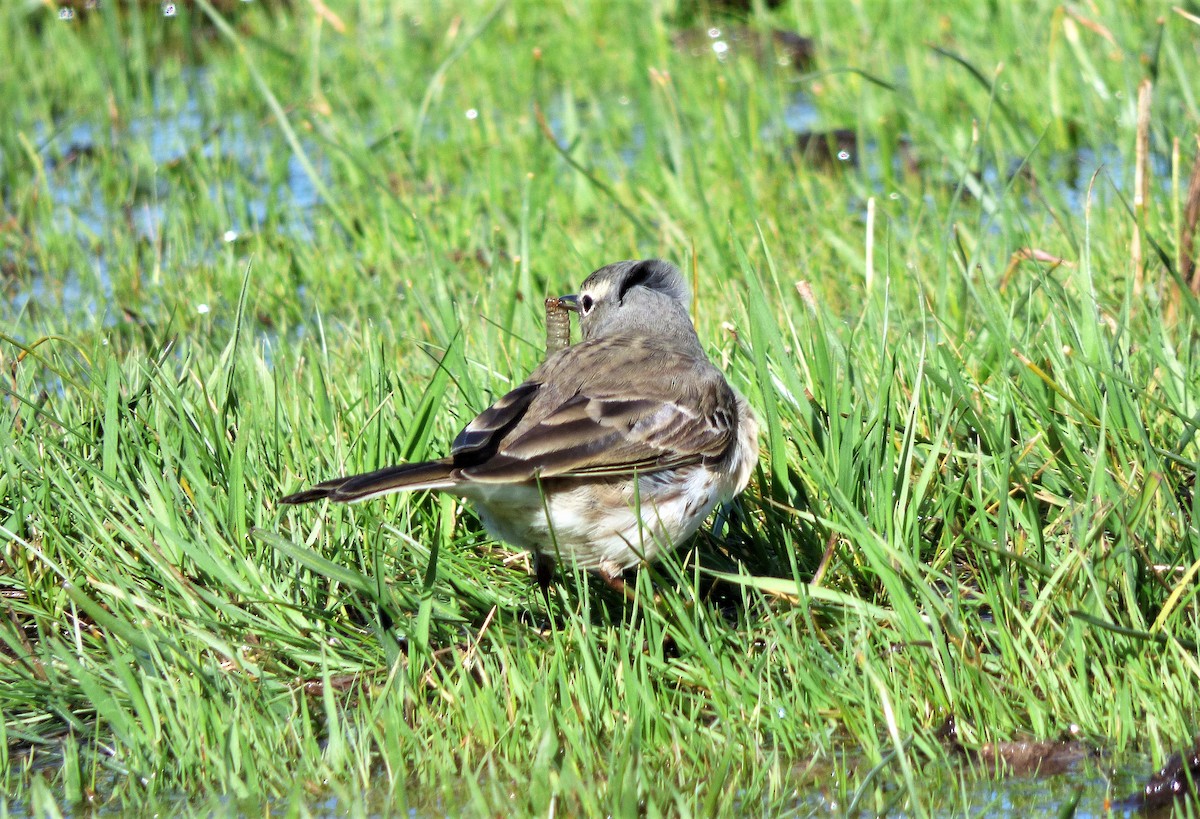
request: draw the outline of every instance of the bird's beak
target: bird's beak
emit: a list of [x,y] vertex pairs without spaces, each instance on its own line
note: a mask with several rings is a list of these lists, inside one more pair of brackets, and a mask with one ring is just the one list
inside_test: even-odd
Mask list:
[[578,296],[573,294],[558,297],[557,299],[559,306],[566,309],[577,313],[579,309],[578,300]]

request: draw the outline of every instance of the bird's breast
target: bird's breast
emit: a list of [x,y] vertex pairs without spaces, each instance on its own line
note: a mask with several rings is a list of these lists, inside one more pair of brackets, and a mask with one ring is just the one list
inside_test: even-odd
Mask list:
[[478,484],[463,488],[465,496],[472,500],[486,528],[496,538],[519,547],[556,557],[577,568],[613,572],[633,567],[683,543],[692,536],[718,503],[735,493],[729,475],[700,464],[646,474],[638,478],[582,479],[550,479],[538,484]]

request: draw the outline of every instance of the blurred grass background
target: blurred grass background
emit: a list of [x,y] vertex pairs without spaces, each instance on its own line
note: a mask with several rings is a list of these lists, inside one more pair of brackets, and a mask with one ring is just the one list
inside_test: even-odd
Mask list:
[[[703,3],[286,3],[64,4],[18,1],[0,10],[0,192],[0,362],[5,417],[0,427],[0,702],[6,811],[37,814],[91,804],[203,811],[669,814],[1020,810],[1081,799],[1095,811],[1191,738],[1198,726],[1197,301],[1187,286],[1188,183],[1197,151],[1198,10],[1142,4],[795,2],[745,8]],[[672,259],[689,273],[701,340],[764,419],[763,461],[750,490],[687,549],[637,578],[635,605],[567,572],[553,631],[520,555],[487,538],[472,513],[452,499],[420,494],[347,508],[279,509],[274,499],[312,480],[445,453],[457,429],[536,365],[542,353],[542,298],[567,292],[605,262],[648,255]],[[1074,741],[1084,757],[1072,777],[1017,795],[985,751],[1021,739]],[[1144,83],[1143,145],[1138,155],[1138,90]]]

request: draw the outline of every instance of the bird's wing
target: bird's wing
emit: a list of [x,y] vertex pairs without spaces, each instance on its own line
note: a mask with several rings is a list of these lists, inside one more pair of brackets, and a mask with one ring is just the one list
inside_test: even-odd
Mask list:
[[658,351],[651,360],[624,367],[606,367],[604,377],[590,377],[587,370],[557,367],[539,382],[532,379],[508,394],[472,422],[456,439],[452,453],[463,479],[482,482],[503,482],[555,477],[614,476],[658,470],[721,458],[735,439],[738,422],[737,398],[722,376],[709,362]]
[[457,435],[451,446],[451,458],[464,466],[474,462],[482,462],[495,453],[504,437],[509,432],[523,419],[542,386],[538,381],[531,379],[507,393],[486,410],[481,413]]

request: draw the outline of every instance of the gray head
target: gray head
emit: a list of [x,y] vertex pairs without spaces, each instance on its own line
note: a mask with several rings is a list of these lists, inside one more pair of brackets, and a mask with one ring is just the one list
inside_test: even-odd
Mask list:
[[561,297],[563,303],[578,312],[582,339],[586,340],[601,335],[614,335],[629,331],[641,334],[681,333],[695,338],[688,311],[690,294],[681,273],[674,265],[658,259],[621,261],[598,269],[584,280],[577,295]]

